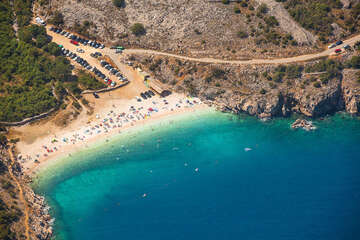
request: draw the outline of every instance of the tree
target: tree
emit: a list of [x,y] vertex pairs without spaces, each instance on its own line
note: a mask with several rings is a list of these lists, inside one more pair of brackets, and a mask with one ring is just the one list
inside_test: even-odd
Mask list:
[[140,23],[137,23],[133,24],[130,28],[131,32],[135,35],[138,36],[146,34],[146,30],[144,26],[142,26],[144,25]]
[[47,46],[47,51],[51,54],[55,56],[59,56],[61,54],[61,50],[59,46],[55,43],[54,42],[50,42]]
[[46,37],[42,35],[38,35],[36,38],[36,45],[39,49],[40,48],[42,47],[48,43],[48,41],[47,37]]
[[27,29],[22,29],[19,31],[19,35],[18,35],[20,40],[25,42],[27,43],[31,43],[32,41],[32,33]]

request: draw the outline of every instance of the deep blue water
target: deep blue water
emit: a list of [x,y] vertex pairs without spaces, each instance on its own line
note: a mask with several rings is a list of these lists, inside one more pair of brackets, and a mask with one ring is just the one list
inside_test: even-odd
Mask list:
[[179,119],[127,133],[123,137],[100,145],[95,149],[79,153],[59,164],[47,167],[39,175],[37,191],[45,195],[53,207],[58,239],[74,240],[117,239],[131,240],[144,239],[153,240],[169,239],[176,240],[195,239],[308,240],[331,240],[360,239],[360,121],[344,115],[338,115],[316,123],[319,129],[313,132],[289,129],[290,120],[280,120],[264,123],[253,118],[233,116],[214,112]]

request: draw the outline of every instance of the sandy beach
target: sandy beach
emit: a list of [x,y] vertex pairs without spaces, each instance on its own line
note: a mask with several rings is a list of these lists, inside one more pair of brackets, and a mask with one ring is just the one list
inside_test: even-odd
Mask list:
[[[20,141],[17,145],[17,149],[19,153],[18,158],[22,166],[24,172],[31,175],[41,166],[52,159],[63,157],[87,147],[91,143],[121,134],[125,130],[133,128],[157,121],[165,117],[173,115],[196,111],[200,109],[209,108],[197,98],[191,98],[184,95],[175,93],[165,98],[160,98],[159,96],[155,96],[150,99],[144,100],[140,102],[135,99],[123,99],[115,100],[106,106],[99,108],[93,113],[91,118],[85,116],[81,116],[75,121],[67,127],[61,128],[52,128],[49,126],[43,126],[48,128],[47,134],[40,135],[33,141]],[[31,131],[27,125],[22,127]]]

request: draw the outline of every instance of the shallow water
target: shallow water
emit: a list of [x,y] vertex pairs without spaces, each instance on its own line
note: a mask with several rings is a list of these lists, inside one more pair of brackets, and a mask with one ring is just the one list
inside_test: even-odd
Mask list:
[[344,115],[338,115],[316,123],[319,129],[313,132],[289,129],[290,121],[282,119],[264,123],[249,117],[210,112],[178,118],[129,132],[107,143],[98,144],[97,148],[75,154],[71,157],[48,166],[39,173],[36,190],[44,194],[53,207],[56,224],[57,239],[132,239],[262,239],[327,240],[360,239],[360,121]]

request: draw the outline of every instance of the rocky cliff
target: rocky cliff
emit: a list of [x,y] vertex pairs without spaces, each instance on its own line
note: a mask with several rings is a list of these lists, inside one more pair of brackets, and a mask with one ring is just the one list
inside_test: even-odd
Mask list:
[[199,63],[155,56],[148,57],[132,55],[130,58],[156,78],[175,91],[180,91],[199,96],[204,100],[224,111],[229,111],[237,113],[243,112],[260,118],[285,117],[293,113],[301,114],[313,118],[317,118],[340,111],[344,111],[354,114],[358,114],[360,110],[359,106],[360,98],[360,70],[347,68],[345,63],[355,53],[350,53],[340,58],[332,60],[326,59],[319,60],[309,63],[301,63],[284,66],[265,65],[247,66],[229,66]]

